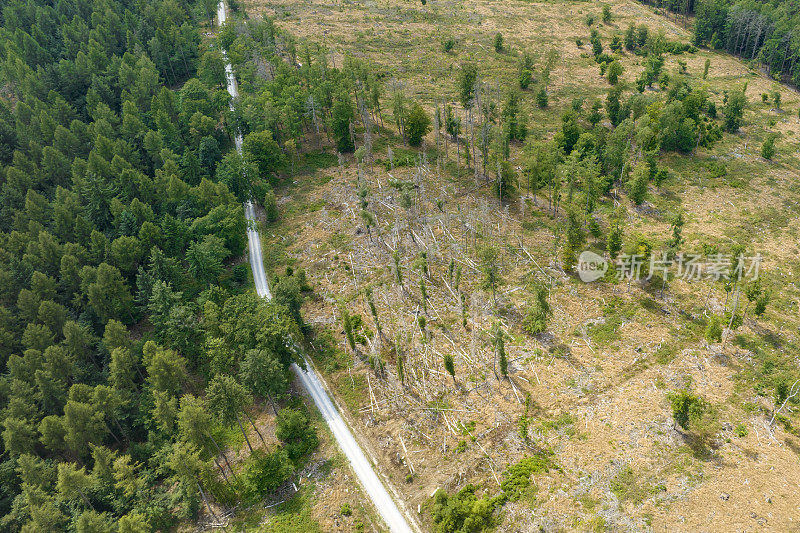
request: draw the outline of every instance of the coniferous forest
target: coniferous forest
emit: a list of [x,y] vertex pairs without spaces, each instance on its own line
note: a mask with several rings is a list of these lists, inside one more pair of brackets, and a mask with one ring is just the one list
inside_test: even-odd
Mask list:
[[[227,441],[261,436],[247,412],[255,403],[278,411],[287,393],[288,367],[294,357],[288,339],[302,337],[298,303],[301,291],[308,289],[300,272],[273,279],[274,300],[265,303],[251,292],[248,263],[240,261],[247,244],[242,199],[269,196],[271,175],[283,163],[272,137],[254,133],[247,136],[247,146],[261,156],[244,159],[232,150],[232,132],[239,119],[230,112],[221,52],[201,42],[201,25],[208,28],[216,13],[216,2],[163,1],[8,1],[0,13],[0,82],[0,336],[2,456],[0,468],[0,531],[133,531],[167,530],[182,519],[193,518],[208,497],[228,504],[259,497],[288,479],[297,463],[317,442],[303,409],[282,408],[278,433],[287,444],[269,455],[256,449],[247,464],[233,467],[220,447]],[[243,183],[242,165],[258,165]]]

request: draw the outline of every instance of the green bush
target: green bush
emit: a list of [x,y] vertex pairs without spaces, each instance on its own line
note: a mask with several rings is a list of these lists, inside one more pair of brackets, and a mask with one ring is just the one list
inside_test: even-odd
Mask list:
[[524,90],[528,88],[533,78],[533,74],[531,70],[527,68],[522,68],[519,73],[519,82],[520,88]]
[[265,217],[267,222],[271,223],[276,221],[278,217],[278,213],[277,200],[274,192],[270,187],[265,194],[264,202],[263,206],[265,211]]
[[275,490],[288,480],[294,470],[288,455],[284,449],[278,449],[270,453],[264,451],[256,448],[248,461],[241,476],[247,497],[253,501],[264,497],[270,492]]
[[546,287],[538,286],[534,292],[535,300],[528,309],[523,320],[523,328],[529,335],[535,335],[543,332],[546,330],[548,319],[552,313],[549,303],[547,300],[548,293]]
[[541,109],[545,109],[548,105],[548,94],[546,88],[543,86],[541,86],[536,95],[536,100],[537,106]]
[[687,431],[692,425],[701,419],[708,406],[705,400],[685,389],[674,393],[670,393],[668,397],[672,411],[674,421],[681,427]]
[[411,107],[406,117],[405,123],[406,125],[405,129],[409,144],[412,146],[418,146],[422,143],[422,138],[431,130],[431,119],[422,107],[418,103],[414,103]]
[[723,332],[721,324],[719,318],[716,316],[712,316],[709,320],[705,332],[705,338],[707,342],[711,343],[715,343],[721,342],[722,332]]
[[304,413],[298,410],[290,408],[284,408],[279,412],[276,422],[276,435],[284,444],[289,458],[295,463],[300,459],[312,451],[317,447],[319,442],[314,428]]
[[615,60],[607,67],[607,79],[611,85],[616,85],[619,80],[619,78],[623,73],[623,68],[620,62]]
[[478,498],[475,494],[478,487],[470,484],[454,495],[450,496],[442,490],[438,490],[435,495],[432,513],[435,530],[439,533],[463,533],[483,531],[494,525],[493,515],[497,502],[486,497]]
[[497,53],[499,53],[503,51],[504,46],[503,41],[503,34],[498,32],[495,36],[494,41],[494,48]]
[[608,5],[604,5],[602,9],[602,21],[607,24],[611,22],[613,17],[612,14],[610,7]]
[[505,478],[501,484],[501,488],[506,497],[509,501],[518,501],[527,490],[530,485],[530,475],[537,473],[543,473],[548,472],[553,465],[549,457],[543,454],[530,457],[526,457],[515,464],[509,465],[504,474]]
[[775,135],[769,135],[762,145],[761,151],[761,155],[764,159],[771,160],[775,153]]

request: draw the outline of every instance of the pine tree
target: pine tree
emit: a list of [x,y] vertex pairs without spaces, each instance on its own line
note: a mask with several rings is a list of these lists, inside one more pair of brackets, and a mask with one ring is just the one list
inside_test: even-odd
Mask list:
[[348,344],[353,352],[357,351],[356,350],[356,345],[352,322],[352,318],[346,308],[342,305],[341,309],[342,321],[345,334]]
[[622,247],[623,230],[620,221],[618,220],[613,222],[607,237],[607,250],[611,259],[616,259]]
[[449,354],[445,354],[443,363],[446,371],[450,374],[453,380],[454,385],[456,385],[454,363],[453,356]]
[[498,361],[500,373],[504,378],[508,378],[508,362],[505,347],[505,340],[506,334],[502,329],[499,322],[495,322],[494,327],[494,345]]
[[631,200],[634,204],[639,205],[645,200],[650,174],[649,166],[644,162],[640,162],[634,167],[633,174],[629,182],[629,195]]
[[355,114],[350,97],[346,94],[341,94],[336,100],[331,112],[331,130],[333,134],[338,152],[343,153],[351,153],[355,149],[351,133],[351,129]]

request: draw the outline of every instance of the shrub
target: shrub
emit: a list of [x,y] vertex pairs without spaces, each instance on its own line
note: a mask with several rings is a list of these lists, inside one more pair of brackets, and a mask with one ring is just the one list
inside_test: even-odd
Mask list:
[[672,411],[674,421],[681,427],[686,430],[690,429],[691,424],[701,419],[707,408],[705,400],[685,389],[674,393],[670,393],[668,397]]
[[764,159],[771,160],[775,153],[775,135],[769,135],[762,145],[761,151],[761,155]]
[[519,75],[519,82],[520,88],[524,90],[529,87],[533,77],[533,74],[531,70],[527,68],[521,68]]
[[406,118],[406,133],[410,146],[418,146],[422,143],[422,138],[431,130],[431,119],[419,103],[414,103],[411,107]]
[[543,473],[548,472],[552,464],[551,460],[545,454],[524,458],[517,463],[509,465],[505,472],[505,479],[501,484],[501,488],[509,501],[518,501],[523,495],[530,485],[530,476],[535,473]]
[[503,41],[503,34],[498,32],[495,36],[494,39],[494,48],[497,53],[501,53],[503,50],[504,46]]
[[741,126],[744,110],[747,104],[747,100],[743,90],[740,90],[728,95],[727,102],[724,109],[724,122],[725,130],[731,133],[737,132]]
[[305,414],[297,410],[289,408],[284,408],[278,415],[276,422],[276,436],[284,443],[289,458],[295,462],[316,448],[318,444],[318,439],[315,431]]
[[619,79],[623,72],[623,68],[620,62],[615,60],[608,66],[607,73],[607,79],[611,85],[615,85],[618,83]]
[[762,295],[757,298],[755,303],[754,310],[754,315],[761,317],[765,311],[770,299],[770,296],[768,292],[764,292]]
[[275,490],[288,480],[293,472],[293,467],[285,450],[281,449],[268,453],[260,449],[255,449],[252,454],[244,469],[242,476],[246,494],[251,499],[261,499],[270,492]]
[[442,490],[438,490],[435,494],[432,512],[434,524],[438,533],[455,533],[487,530],[493,524],[493,514],[497,502],[485,497],[480,499],[476,497],[477,486],[471,484],[466,486],[452,497]]
[[711,343],[715,343],[721,342],[722,332],[723,332],[719,317],[713,315],[709,320],[705,332],[705,338],[707,342]]
[[607,24],[611,22],[613,17],[612,18],[612,13],[610,8],[608,5],[604,5],[602,9],[602,21]]
[[620,52],[623,48],[623,42],[619,35],[615,34],[612,38],[612,40],[610,44],[609,45],[610,49],[615,52]]
[[535,288],[535,298],[533,304],[529,307],[523,320],[523,329],[531,335],[535,335],[544,332],[547,326],[548,319],[552,313],[547,297],[547,289],[541,285]]
[[548,105],[548,94],[544,86],[541,86],[536,95],[536,100],[537,106],[541,109],[545,109]]
[[453,50],[454,47],[456,43],[454,36],[450,36],[444,40],[442,45],[444,53],[448,53]]
[[263,208],[264,206],[266,222],[270,223],[276,221],[278,217],[278,213],[277,202],[276,197],[273,190],[270,187],[265,194]]
[[591,40],[593,55],[596,57],[603,53],[603,47],[601,42],[599,36],[594,36]]

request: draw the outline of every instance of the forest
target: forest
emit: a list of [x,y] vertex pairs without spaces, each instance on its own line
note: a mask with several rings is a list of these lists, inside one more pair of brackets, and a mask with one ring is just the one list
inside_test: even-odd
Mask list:
[[765,65],[776,78],[787,81],[796,86],[800,85],[800,42],[797,29],[800,25],[800,4],[795,0],[779,0],[768,2],[760,2],[752,0],[668,0],[644,2],[681,14],[694,16],[694,43],[725,51],[747,60],[756,59]]
[[[273,141],[255,132],[247,137],[248,150],[258,151],[257,166],[242,183],[243,164],[256,164],[232,151],[232,134],[238,119],[229,110],[221,53],[200,34],[215,16],[215,2],[68,0],[4,3],[0,33],[0,206],[0,402],[2,409],[2,462],[0,466],[0,528],[4,531],[148,531],[169,529],[182,520],[196,518],[199,507],[211,497],[231,504],[259,498],[285,481],[316,443],[316,434],[301,406],[287,404],[288,366],[296,357],[288,338],[303,341],[303,326],[298,307],[301,292],[310,290],[300,272],[273,279],[274,301],[264,302],[251,291],[247,263],[240,261],[247,241],[242,199],[268,196],[274,173],[283,161]],[[279,415],[277,434],[284,444],[268,453],[246,434],[262,436],[247,411],[265,403]],[[245,464],[232,465],[221,448],[238,434],[253,452]]]

